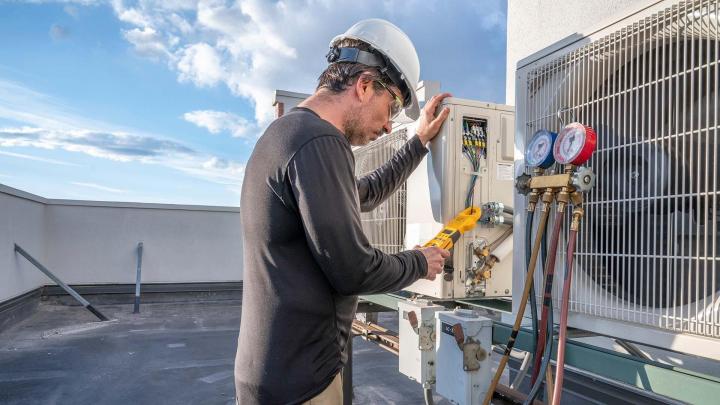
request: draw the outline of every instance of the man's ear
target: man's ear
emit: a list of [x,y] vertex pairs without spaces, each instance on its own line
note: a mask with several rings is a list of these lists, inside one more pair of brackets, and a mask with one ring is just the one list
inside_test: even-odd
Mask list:
[[362,74],[357,79],[353,87],[356,96],[359,101],[363,103],[369,100],[373,96],[372,81],[369,81],[363,78]]

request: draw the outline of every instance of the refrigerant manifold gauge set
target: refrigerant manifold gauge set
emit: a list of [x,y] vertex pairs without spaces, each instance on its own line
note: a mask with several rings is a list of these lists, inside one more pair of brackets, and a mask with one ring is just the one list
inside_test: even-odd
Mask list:
[[[566,125],[557,133],[544,129],[535,132],[525,148],[525,164],[532,169],[532,175],[524,174],[517,178],[516,186],[519,192],[528,196],[526,218],[525,250],[526,274],[523,293],[510,339],[483,402],[488,405],[508,360],[521,324],[526,305],[530,302],[533,331],[533,344],[534,350],[530,392],[525,403],[532,403],[537,396],[545,378],[547,387],[553,387],[552,404],[556,405],[560,403],[564,373],[564,358],[567,335],[567,325],[570,289],[576,240],[581,221],[585,214],[583,205],[584,195],[594,187],[595,176],[591,168],[582,165],[589,161],[596,148],[597,136],[594,129],[577,121]],[[565,209],[572,206],[572,211],[565,258],[559,327],[555,380],[551,381],[551,373],[546,374],[552,357],[554,341],[553,300],[552,295],[557,253],[565,215]],[[542,286],[534,286],[533,278],[541,247],[544,260],[540,262],[544,278]],[[555,214],[550,235],[549,250],[545,244],[551,205],[555,205]],[[533,236],[534,216],[538,203],[542,207],[540,211],[541,216]],[[543,291],[541,317],[537,317],[540,304],[536,301],[536,291]],[[556,162],[563,166],[556,172],[550,171]],[[565,109],[557,112],[562,123],[560,115]]]

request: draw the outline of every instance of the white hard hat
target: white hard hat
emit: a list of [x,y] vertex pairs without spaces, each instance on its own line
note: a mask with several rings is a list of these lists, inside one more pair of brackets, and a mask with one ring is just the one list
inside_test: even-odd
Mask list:
[[379,58],[373,59],[373,55],[362,51],[357,51],[351,54],[351,60],[335,48],[338,42],[345,39],[353,39],[362,41],[368,44],[384,57],[389,63],[387,74],[404,93],[404,115],[414,120],[418,118],[420,111],[416,92],[416,88],[419,81],[420,67],[419,60],[416,50],[408,36],[396,26],[386,20],[378,19],[368,19],[357,22],[344,33],[335,37],[330,43],[331,51],[328,55],[328,62],[341,61],[352,61],[366,64],[376,67],[382,67],[386,64]]

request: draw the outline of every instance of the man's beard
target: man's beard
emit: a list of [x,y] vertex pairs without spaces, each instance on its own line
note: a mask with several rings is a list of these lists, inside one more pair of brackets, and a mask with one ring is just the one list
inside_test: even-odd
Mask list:
[[351,145],[356,146],[364,145],[366,141],[363,136],[363,130],[360,109],[354,109],[349,111],[346,117],[343,128],[346,137]]

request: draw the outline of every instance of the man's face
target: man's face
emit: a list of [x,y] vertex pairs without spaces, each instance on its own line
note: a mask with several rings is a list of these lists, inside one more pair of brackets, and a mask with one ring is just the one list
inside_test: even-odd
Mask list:
[[[348,114],[345,121],[345,133],[351,145],[356,146],[360,146],[365,145],[377,139],[385,133],[389,133],[391,129],[391,124],[392,106],[396,101],[389,91],[383,88],[376,89],[371,81],[367,83],[373,93],[367,101],[351,109]],[[396,94],[400,94],[400,90],[394,86],[388,86],[390,90]]]

